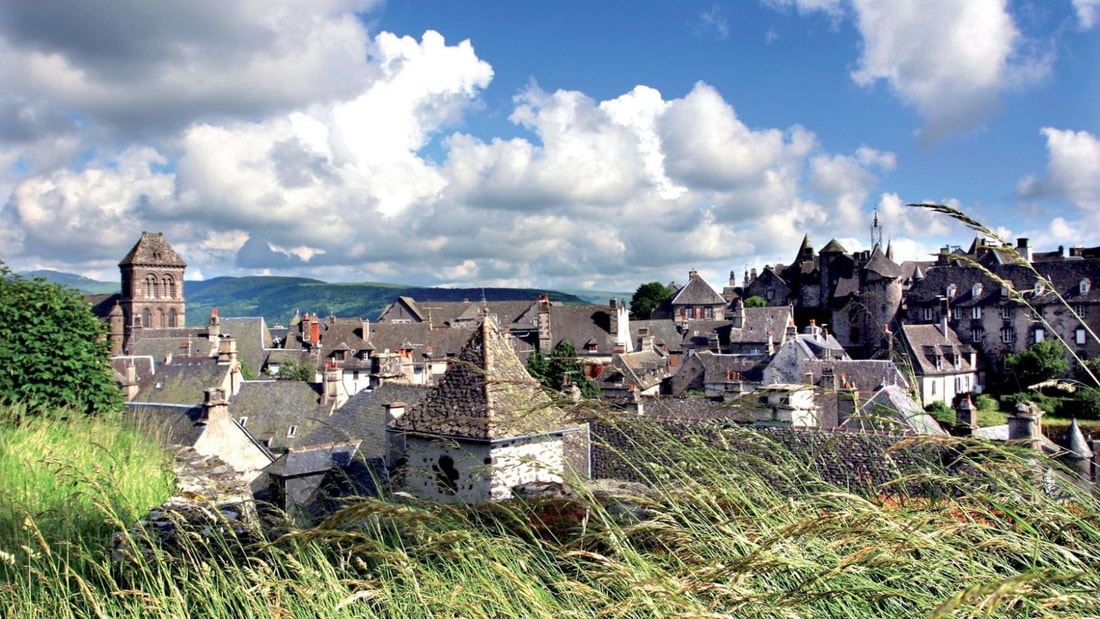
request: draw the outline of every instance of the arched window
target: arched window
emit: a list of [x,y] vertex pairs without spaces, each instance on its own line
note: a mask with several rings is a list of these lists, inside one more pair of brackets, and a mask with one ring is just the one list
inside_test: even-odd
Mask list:
[[144,278],[144,298],[156,298],[157,292],[157,281],[155,276],[151,275]]
[[147,327],[151,327],[152,316],[152,312],[148,307],[142,310],[141,322],[140,326]]
[[163,296],[170,299],[174,299],[177,297],[176,292],[176,286],[174,280],[171,276],[165,276],[162,281],[163,285]]
[[168,314],[168,328],[175,328],[179,326],[177,323],[178,321],[178,316],[177,312],[175,308],[170,308]]
[[972,289],[972,293],[971,293],[973,297],[979,297],[982,293],[983,288],[983,284],[979,282],[973,284]]
[[156,320],[155,328],[164,328],[166,323],[166,318],[164,309],[158,308],[156,312],[155,320]]

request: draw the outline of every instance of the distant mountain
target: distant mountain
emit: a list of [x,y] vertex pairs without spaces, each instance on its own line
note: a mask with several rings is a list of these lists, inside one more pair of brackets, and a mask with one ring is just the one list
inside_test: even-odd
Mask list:
[[629,305],[630,301],[633,296],[634,292],[623,292],[588,290],[583,289],[581,290],[563,290],[562,293],[575,296],[587,303],[605,305],[609,303],[610,299],[615,299],[623,301]]
[[87,294],[106,294],[118,292],[120,288],[119,282],[103,282],[74,274],[50,270],[37,270],[26,272],[22,272],[18,274],[28,279],[40,278],[49,282],[69,286]]
[[[187,322],[190,327],[203,325],[215,307],[222,316],[263,316],[268,324],[285,323],[297,312],[374,319],[398,296],[411,296],[421,303],[486,299],[490,301],[536,299],[542,294],[548,294],[552,299],[569,304],[597,303],[606,304],[610,297],[589,301],[571,293],[524,288],[433,288],[381,283],[328,283],[310,278],[266,276],[218,277],[207,280],[185,281],[184,287],[187,303]],[[51,282],[69,285],[87,294],[117,293],[121,286],[116,282],[102,282],[67,273],[43,270],[20,274],[26,277],[41,277]]]

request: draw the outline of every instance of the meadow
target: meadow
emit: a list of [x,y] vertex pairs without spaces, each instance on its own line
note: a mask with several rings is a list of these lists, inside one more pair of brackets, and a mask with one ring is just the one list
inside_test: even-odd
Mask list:
[[[633,448],[676,466],[647,467],[647,484],[576,484],[568,497],[518,500],[480,507],[431,504],[398,494],[379,499],[350,499],[343,509],[312,527],[287,524],[239,539],[208,530],[181,533],[171,551],[131,537],[125,541],[145,551],[112,558],[111,540],[174,492],[170,458],[151,439],[129,429],[119,417],[32,419],[8,408],[0,430],[0,611],[4,617],[869,617],[1085,617],[1100,614],[1100,509],[1095,496],[1059,474],[1042,473],[1046,465],[1035,453],[964,442],[951,444],[954,462],[930,461],[920,480],[898,479],[869,496],[824,483],[800,456],[780,453],[774,462],[747,460],[733,451],[651,435]],[[932,496],[904,493],[914,480],[940,489]]]

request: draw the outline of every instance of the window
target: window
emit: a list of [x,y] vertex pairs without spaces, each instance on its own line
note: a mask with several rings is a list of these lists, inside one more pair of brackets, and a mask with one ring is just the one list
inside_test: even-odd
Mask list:
[[984,329],[980,328],[975,328],[971,330],[971,343],[977,343],[981,342],[984,338]]
[[155,276],[149,275],[144,280],[144,298],[157,298],[157,280]]
[[141,322],[139,326],[148,327],[152,327],[152,311],[148,308],[142,309]]
[[1079,294],[1084,295],[1088,294],[1091,286],[1091,282],[1087,277],[1079,282]]
[[1086,311],[1086,305],[1082,304],[1076,304],[1073,306],[1073,310],[1077,315],[1079,317],[1084,318]]
[[982,283],[978,282],[973,284],[972,288],[971,293],[973,297],[978,297],[981,295],[983,287]]
[[1043,282],[1037,280],[1033,287],[1033,294],[1037,296],[1044,294],[1045,288]]
[[292,425],[288,428],[287,434],[287,438],[291,438],[295,436],[296,432],[296,426]]
[[980,320],[982,317],[982,306],[975,306],[971,308],[971,318],[975,320]]
[[170,307],[168,314],[168,327],[173,328],[178,327],[178,314],[176,309]]
[[711,307],[706,307],[705,310],[705,317],[708,319],[712,319],[714,315],[714,309]]
[[248,419],[248,417],[247,416],[243,416],[239,418],[239,422],[242,427],[245,427],[247,423]]
[[689,320],[694,318],[694,309],[693,307],[690,307],[686,308],[686,316]]
[[958,307],[954,307],[956,308],[952,308],[952,320],[960,320],[962,317],[962,308]]
[[165,276],[162,281],[163,287],[162,289],[164,297],[172,299],[176,298],[176,289],[174,279],[169,276]]
[[921,319],[925,321],[933,321],[933,309],[930,307],[925,307],[921,309]]
[[1001,318],[1007,320],[1011,319],[1013,312],[1013,307],[1005,305],[1007,306],[1001,306],[1000,310]]
[[952,283],[946,287],[946,295],[948,298],[952,298],[955,296],[957,289],[956,285]]
[[765,294],[766,300],[770,301],[774,300],[775,294],[774,290],[768,289]]
[[1045,330],[1042,328],[1037,328],[1034,332],[1034,343],[1038,343],[1045,340]]
[[1014,329],[1010,328],[1002,328],[1001,331],[1001,339],[1002,343],[1012,343],[1015,339],[1015,334]]
[[1086,330],[1083,328],[1077,328],[1075,331],[1075,343],[1080,346],[1086,345],[1087,341]]

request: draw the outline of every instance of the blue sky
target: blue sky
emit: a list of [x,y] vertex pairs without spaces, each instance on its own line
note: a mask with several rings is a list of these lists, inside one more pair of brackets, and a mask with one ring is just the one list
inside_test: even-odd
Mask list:
[[498,285],[629,290],[646,281],[682,280],[695,267],[719,288],[731,272],[791,260],[804,233],[819,248],[834,237],[850,250],[869,249],[869,221],[876,208],[899,260],[925,258],[943,244],[969,245],[971,232],[905,203],[929,201],[953,204],[1010,238],[1027,237],[1040,249],[1100,243],[1100,0],[1009,2],[1001,0],[822,0],[578,2],[476,2],[351,0],[196,1],[175,7],[124,2],[0,0],[0,257],[14,269],[55,268],[113,280],[117,262],[143,229],[163,231],[188,262],[190,275],[291,274],[337,281],[388,281],[432,285]]

